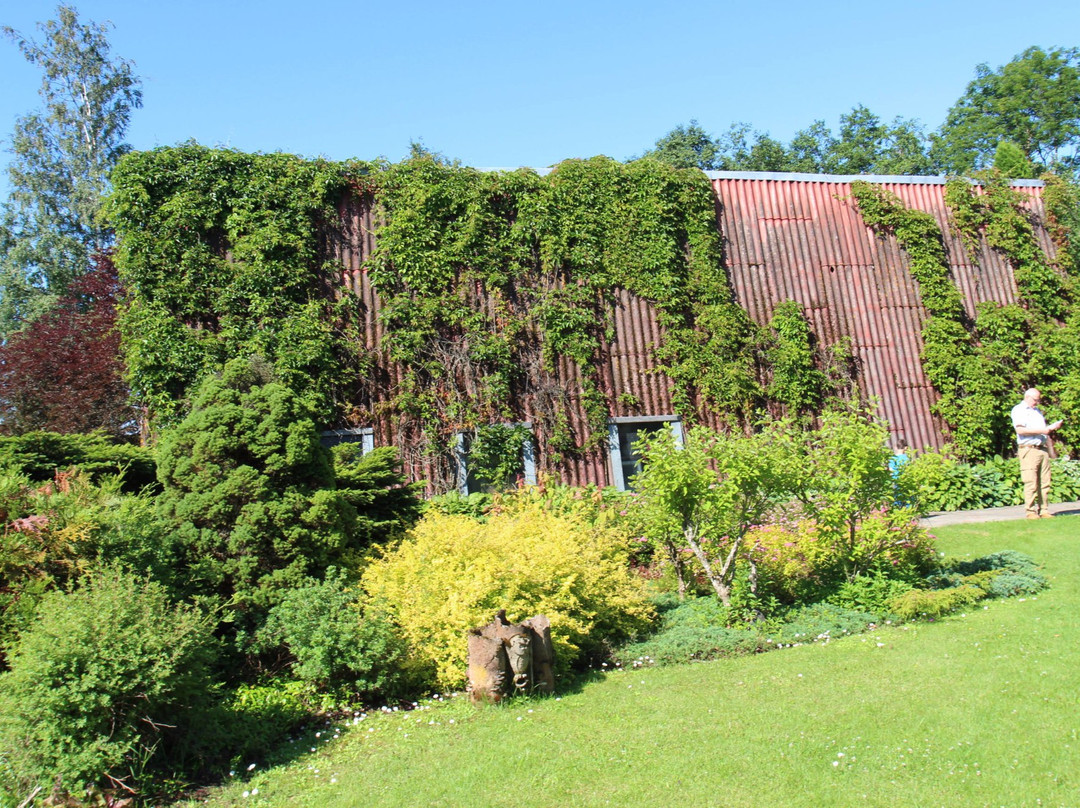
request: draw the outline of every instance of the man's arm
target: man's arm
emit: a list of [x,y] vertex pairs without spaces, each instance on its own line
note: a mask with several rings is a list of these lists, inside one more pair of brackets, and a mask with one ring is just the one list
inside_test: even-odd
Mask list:
[[1035,436],[1048,435],[1062,426],[1063,422],[1061,419],[1047,426],[1045,429],[1039,428],[1035,428],[1014,424],[1016,434],[1022,436]]

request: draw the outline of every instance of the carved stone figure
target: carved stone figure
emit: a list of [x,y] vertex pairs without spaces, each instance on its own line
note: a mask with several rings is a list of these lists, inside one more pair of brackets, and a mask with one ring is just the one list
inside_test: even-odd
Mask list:
[[473,703],[488,702],[494,703],[515,692],[554,692],[554,651],[550,636],[550,623],[545,616],[536,616],[516,625],[507,622],[505,610],[499,610],[493,622],[468,632],[468,689]]

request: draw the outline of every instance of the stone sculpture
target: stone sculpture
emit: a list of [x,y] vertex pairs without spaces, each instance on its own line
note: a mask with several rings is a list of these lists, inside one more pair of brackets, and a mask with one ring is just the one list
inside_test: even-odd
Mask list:
[[515,625],[508,622],[504,610],[500,610],[490,624],[468,631],[468,690],[473,703],[489,702],[494,704],[507,696],[521,692],[551,693],[554,689],[554,651],[550,635],[550,621],[544,616],[536,616]]

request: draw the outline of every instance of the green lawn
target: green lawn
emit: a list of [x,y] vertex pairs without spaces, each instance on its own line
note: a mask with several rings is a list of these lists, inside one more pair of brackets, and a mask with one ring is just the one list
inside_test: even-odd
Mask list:
[[1034,598],[993,601],[938,623],[889,627],[864,635],[735,660],[613,673],[563,696],[476,711],[461,698],[425,710],[370,717],[333,739],[333,730],[303,741],[304,755],[272,769],[260,761],[250,778],[212,793],[210,805],[355,807],[410,806],[664,806],[1079,806],[1080,800],[1080,516],[1037,522],[1016,521],[939,529],[940,549],[969,558],[1008,548],[1026,553],[1043,563],[1052,587]]

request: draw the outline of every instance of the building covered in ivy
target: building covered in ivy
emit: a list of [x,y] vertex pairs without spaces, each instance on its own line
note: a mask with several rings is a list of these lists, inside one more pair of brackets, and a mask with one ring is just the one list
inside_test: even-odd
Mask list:
[[1038,382],[1067,407],[1077,355],[1070,327],[1072,254],[1063,214],[1071,191],[1052,181],[1010,181],[988,175],[979,183],[930,177],[851,177],[677,170],[652,161],[572,160],[545,171],[482,172],[423,157],[392,165],[308,161],[285,155],[249,155],[188,145],[125,157],[115,175],[110,214],[118,235],[117,261],[131,300],[121,323],[133,388],[160,425],[177,416],[190,385],[233,355],[260,353],[289,384],[306,393],[333,440],[397,446],[411,478],[427,480],[432,491],[467,490],[548,476],[570,484],[627,485],[635,469],[634,439],[641,431],[699,423],[744,431],[765,415],[812,418],[833,399],[876,400],[895,437],[917,447],[954,444],[962,455],[986,456],[1008,445],[1007,413],[1025,386]]

